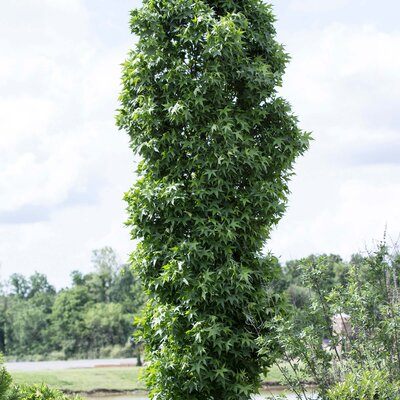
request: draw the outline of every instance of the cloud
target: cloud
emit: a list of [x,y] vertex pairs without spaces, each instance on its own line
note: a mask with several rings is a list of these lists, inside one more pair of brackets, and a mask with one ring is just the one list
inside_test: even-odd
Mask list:
[[[69,270],[89,266],[91,250],[106,245],[114,245],[125,257],[130,246],[129,233],[123,226],[125,206],[121,198],[134,179],[133,160],[127,137],[116,129],[114,119],[119,87],[120,65],[133,41],[128,28],[129,10],[134,5],[131,1],[121,0],[113,4],[112,19],[104,1],[102,14],[92,2],[81,0],[45,0],[37,4],[27,0],[9,2],[2,7],[2,22],[0,29],[0,150],[0,257],[5,275],[16,271],[28,274],[37,269],[49,274],[58,288],[68,282]],[[122,14],[127,24],[120,24]],[[106,43],[103,39],[106,35],[110,37]]]
[[389,143],[398,142],[399,116],[397,111],[400,107],[400,99],[397,94],[400,90],[400,55],[392,49],[400,48],[400,32],[381,32],[371,26],[347,26],[334,24],[319,31],[312,31],[291,37],[289,52],[293,54],[293,60],[289,66],[284,82],[283,95],[289,98],[303,125],[314,132],[315,139],[324,144],[324,152],[328,153],[333,149],[346,148],[348,153],[352,148],[353,160],[358,157],[357,152],[361,145],[363,149],[360,155],[366,163],[365,154],[372,153],[378,148],[384,148]]
[[356,166],[369,166],[367,165],[375,166],[381,164],[400,165],[400,147],[399,132],[393,132],[392,135],[381,133],[384,138],[386,135],[386,140],[381,138],[375,141],[365,143],[361,141],[355,149],[344,148],[338,158],[346,163]]
[[400,54],[394,50],[400,47],[400,32],[395,30],[381,30],[373,25],[344,25],[335,22],[321,29],[313,29],[286,36],[287,49],[293,58],[287,70],[282,95],[290,101],[296,114],[300,116],[301,125],[304,129],[311,130],[315,139],[310,149],[296,167],[296,176],[290,186],[292,190],[287,214],[275,230],[268,247],[285,259],[306,256],[311,253],[334,252],[347,257],[371,244],[372,239],[381,239],[387,223],[390,235],[396,238],[400,229],[400,215],[396,204],[400,196],[400,163],[399,159],[400,149],[399,115],[397,111],[400,107]]
[[[98,176],[107,162],[110,167],[128,158],[129,150],[112,161],[115,154],[115,143],[121,143],[121,139],[116,139],[114,121],[114,111],[117,106],[120,66],[128,47],[126,43],[107,50],[98,42],[93,32],[88,31],[88,13],[81,1],[71,1],[43,2],[33,8],[31,2],[24,2],[26,9],[21,4],[11,3],[6,6],[4,12],[7,18],[26,22],[21,32],[6,25],[0,28],[0,36],[9,36],[10,40],[0,63],[0,84],[2,88],[0,96],[0,149],[3,156],[0,161],[0,211],[11,215],[25,209],[32,204],[40,204],[50,210],[58,210],[79,201],[86,202],[88,197],[76,193],[82,193],[95,181],[99,191],[100,182],[115,179],[114,175],[104,179]],[[21,36],[25,36],[28,44],[21,49],[17,46]],[[74,20],[73,27],[68,23]],[[6,32],[9,27],[12,32]]]
[[[400,84],[399,72],[400,62],[400,54],[393,50],[400,47],[400,33],[393,32],[389,33],[378,31],[374,26],[347,26],[335,24],[322,30],[307,32],[291,37],[289,51],[293,56],[285,81],[286,92],[290,94],[295,99],[301,97],[302,101],[299,106],[306,111],[312,106],[320,120],[327,121],[336,125],[346,125],[350,122],[367,123],[378,123],[382,126],[390,125],[391,118],[376,118],[378,114],[382,116],[387,116],[389,112],[398,120],[395,110],[400,101],[397,95]],[[318,100],[318,107],[314,106]]]
[[47,221],[49,218],[49,211],[46,207],[39,205],[24,205],[17,209],[10,211],[6,211],[0,212],[0,225],[5,224],[20,224],[33,223]]
[[350,0],[323,0],[325,1],[317,0],[291,0],[288,7],[294,11],[309,12],[331,12],[332,10],[336,10],[350,4]]

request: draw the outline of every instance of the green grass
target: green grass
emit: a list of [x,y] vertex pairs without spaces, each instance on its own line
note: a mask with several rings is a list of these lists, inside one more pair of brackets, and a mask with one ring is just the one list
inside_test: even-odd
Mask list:
[[15,383],[20,384],[24,384],[45,383],[54,388],[76,392],[82,391],[86,392],[104,389],[109,390],[131,391],[137,389],[143,389],[144,385],[139,381],[140,368],[136,367],[106,367],[102,368],[69,369],[49,371],[25,372],[10,372]]
[[273,365],[270,369],[267,375],[268,376],[263,376],[263,381],[269,383],[278,383],[282,381],[282,374],[279,369],[276,365]]
[[[104,367],[100,368],[70,369],[49,371],[26,372],[10,372],[15,383],[22,384],[26,384],[45,383],[52,387],[65,391],[80,392],[99,391],[102,389],[124,391],[132,391],[138,389],[144,389],[144,384],[138,379],[142,368],[134,367]],[[266,382],[275,382],[280,381],[281,375],[277,367],[273,366],[268,375],[264,380]]]

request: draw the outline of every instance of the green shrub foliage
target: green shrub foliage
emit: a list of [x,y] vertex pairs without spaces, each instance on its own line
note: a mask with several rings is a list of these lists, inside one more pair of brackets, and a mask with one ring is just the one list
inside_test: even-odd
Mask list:
[[6,395],[8,391],[12,381],[12,379],[10,375],[2,364],[3,362],[2,354],[0,352],[0,400],[6,399]]
[[[400,342],[399,338],[400,326],[400,294],[399,290],[400,262],[398,247],[390,248],[383,240],[376,249],[365,256],[353,256],[351,262],[346,269],[345,287],[338,281],[334,287],[326,284],[332,274],[332,264],[329,256],[305,259],[303,265],[299,264],[301,280],[309,292],[310,302],[308,309],[293,308],[292,318],[276,317],[276,336],[282,348],[282,359],[287,362],[281,369],[284,376],[284,381],[297,395],[297,399],[306,399],[304,383],[311,380],[317,385],[319,396],[322,400],[341,399],[388,399],[392,400],[400,398]],[[386,395],[392,392],[396,395]]]
[[327,400],[391,400],[400,400],[400,390],[399,388],[400,382],[395,383],[391,382],[388,375],[381,371],[374,370],[372,371],[367,370],[357,374],[350,373],[343,382],[340,382],[334,385],[327,393]]
[[44,384],[37,384],[35,385],[23,385],[19,386],[17,385],[13,386],[5,400],[69,400],[84,400],[80,396],[72,397],[68,396],[56,389],[53,389]]
[[281,309],[280,297],[272,288],[277,262],[272,256],[261,258],[260,251],[272,228],[284,213],[294,159],[306,150],[310,136],[300,130],[287,102],[277,95],[288,57],[275,39],[274,18],[270,7],[259,0],[242,1],[144,0],[142,8],[132,11],[131,29],[140,39],[123,66],[123,85],[117,124],[130,135],[132,149],[142,157],[138,172],[139,178],[126,196],[133,239],[139,239],[140,243],[133,259],[135,268],[148,291],[150,300],[142,322],[143,336],[150,364],[147,370],[147,382],[153,399],[248,399],[259,386],[260,372],[271,364],[275,353],[274,344],[261,358],[256,338],[268,334],[267,321]]
[[17,385],[13,384],[11,376],[7,371],[3,365],[3,360],[0,352],[0,400],[74,400],[84,400],[78,396],[73,398],[71,398],[65,395],[59,390],[49,388],[46,384],[37,385]]

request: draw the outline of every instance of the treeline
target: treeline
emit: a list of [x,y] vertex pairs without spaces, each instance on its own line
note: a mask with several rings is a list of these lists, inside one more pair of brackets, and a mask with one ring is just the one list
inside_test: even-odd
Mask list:
[[346,261],[339,255],[334,254],[312,255],[302,259],[288,261],[282,267],[282,275],[280,288],[287,293],[288,301],[295,307],[301,309],[309,307],[313,294],[306,282],[304,281],[305,277],[304,273],[305,269],[317,265],[322,258],[326,266],[326,271],[324,278],[321,282],[321,291],[327,293],[331,291],[337,286],[346,287],[348,283],[348,276],[351,265],[362,265],[365,259],[369,257],[368,255],[364,256],[358,253],[351,256],[350,261]]
[[2,282],[0,289],[0,351],[9,359],[56,359],[110,357],[123,357],[132,356],[135,351],[131,340],[134,329],[133,321],[144,301],[144,295],[138,282],[127,264],[118,264],[116,253],[111,248],[107,247],[93,251],[93,272],[86,274],[76,271],[72,272],[72,285],[57,292],[44,274],[36,273],[27,278],[19,274],[13,274],[7,282]]
[[[14,273],[7,282],[0,283],[0,351],[9,359],[53,359],[115,357],[132,357],[136,352],[132,337],[134,329],[134,317],[140,310],[145,300],[145,296],[139,282],[135,277],[128,265],[118,263],[116,254],[112,248],[106,247],[92,252],[93,272],[85,274],[75,270],[72,274],[72,285],[57,292],[44,274],[36,273],[29,277]],[[289,303],[300,309],[307,309],[311,303],[313,294],[303,280],[304,264],[317,264],[321,256],[311,255],[303,259],[289,261],[282,265],[277,264],[277,268],[281,271],[280,277],[274,284],[274,290],[286,292]],[[364,257],[358,254],[353,256],[349,262],[345,262],[340,255],[322,255],[327,266],[321,289],[327,293],[337,285],[346,287],[349,268],[354,264],[362,264]]]

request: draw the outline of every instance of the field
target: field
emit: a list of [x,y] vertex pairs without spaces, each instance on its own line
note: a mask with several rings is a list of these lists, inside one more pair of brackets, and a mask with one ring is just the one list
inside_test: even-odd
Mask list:
[[[28,384],[40,383],[44,382],[52,387],[71,392],[89,392],[114,391],[118,392],[139,390],[145,388],[139,377],[142,369],[138,367],[103,367],[101,368],[67,369],[54,371],[20,372],[13,372],[11,373],[15,383]],[[279,381],[281,377],[279,370],[275,367],[273,367],[264,382],[275,383]]]
[[140,368],[136,367],[106,367],[102,368],[67,369],[52,371],[22,372],[12,372],[11,374],[15,383],[24,384],[45,383],[52,387],[60,389],[64,391],[79,392],[101,391],[103,389],[107,391],[131,391],[144,388],[143,384],[139,381]]

